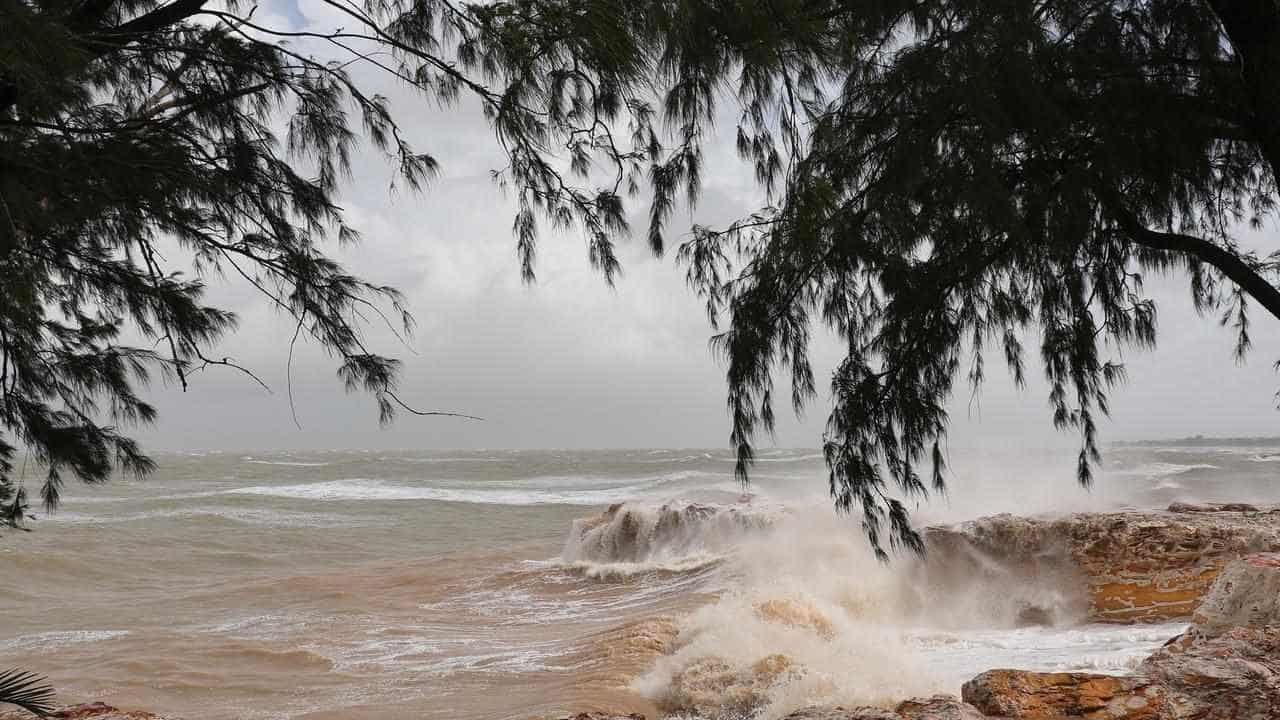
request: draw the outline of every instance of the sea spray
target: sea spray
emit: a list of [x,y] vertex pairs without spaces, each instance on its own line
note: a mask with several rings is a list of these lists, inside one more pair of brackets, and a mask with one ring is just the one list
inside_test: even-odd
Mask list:
[[[905,697],[956,691],[955,673],[928,660],[940,646],[982,664],[981,656],[1034,651],[1034,644],[1056,636],[1052,626],[1072,624],[1083,617],[1082,585],[1063,557],[1048,551],[1044,557],[1027,559],[1018,555],[1022,537],[994,538],[987,549],[956,541],[952,535],[931,536],[931,554],[925,558],[900,553],[888,564],[877,562],[860,528],[825,505],[804,504],[774,516],[768,527],[739,537],[718,571],[723,588],[715,600],[680,619],[672,648],[636,679],[632,687],[666,712],[713,718],[774,720],[807,705],[888,705]],[[623,538],[630,518],[624,506],[585,524],[587,534],[606,525]],[[684,536],[648,534],[647,556],[663,555],[658,539]],[[961,648],[955,639],[970,631],[988,639],[970,648]],[[1088,646],[1096,640],[1088,632],[1067,642]],[[1128,656],[1108,655],[1100,662],[1125,663]],[[1046,627],[1040,635],[1017,628]]]
[[814,506],[778,518],[766,532],[743,539],[722,570],[727,589],[717,599],[681,619],[673,651],[661,657],[633,685],[665,711],[710,718],[750,716],[759,720],[773,720],[810,704],[887,704],[899,698],[942,690],[940,683],[918,669],[922,663],[904,634],[902,570],[876,562],[857,526],[836,516],[831,509]]
[[594,576],[603,577],[654,571],[683,571],[697,569],[721,559],[752,535],[761,534],[773,525],[780,513],[777,508],[744,503],[730,506],[680,502],[672,502],[655,507],[642,505],[613,505],[600,515],[576,520],[565,544],[560,559],[567,565],[580,568]]

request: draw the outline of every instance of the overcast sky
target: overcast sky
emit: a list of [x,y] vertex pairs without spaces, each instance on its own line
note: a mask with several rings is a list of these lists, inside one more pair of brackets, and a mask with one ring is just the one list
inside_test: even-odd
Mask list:
[[[379,429],[371,397],[345,394],[334,374],[336,363],[312,346],[300,346],[293,359],[293,394],[301,430],[294,425],[285,389],[290,323],[251,289],[228,281],[210,293],[241,316],[242,330],[216,351],[254,368],[275,391],[270,394],[230,370],[198,374],[187,392],[159,385],[151,390],[162,421],[140,435],[151,449],[289,448],[723,447],[728,439],[723,369],[707,348],[711,328],[672,257],[653,258],[640,236],[620,248],[625,273],[612,290],[589,267],[582,237],[545,234],[539,250],[537,285],[522,284],[510,228],[514,205],[489,178],[503,158],[487,125],[473,104],[442,110],[385,76],[357,70],[363,84],[392,98],[396,114],[413,145],[441,161],[441,175],[422,195],[390,191],[391,171],[375,152],[361,153],[340,203],[367,240],[358,249],[334,253],[366,279],[400,287],[420,325],[406,349],[385,332],[371,332],[374,349],[404,359],[401,397],[421,408],[455,410],[485,417],[484,422],[402,415],[391,428]],[[1280,434],[1274,395],[1280,384],[1271,364],[1280,357],[1279,324],[1255,310],[1255,349],[1243,367],[1233,363],[1231,333],[1194,313],[1182,278],[1151,282],[1159,307],[1159,349],[1125,356],[1131,380],[1113,394],[1113,417],[1101,427],[1104,440],[1181,436]],[[1043,382],[1016,392],[1001,373],[995,372],[976,401],[962,391],[953,407],[952,445],[1055,445],[1075,441],[1052,431]],[[702,201],[671,219],[669,245],[692,223],[720,224],[754,210],[759,200],[749,169],[733,155],[731,131],[724,128],[708,149]],[[346,23],[314,4],[280,0],[264,3],[254,18],[277,27],[329,29]],[[776,442],[784,447],[818,445],[827,404],[820,398],[803,421],[784,416]],[[1275,248],[1275,225],[1246,239],[1260,250]],[[837,356],[827,342],[818,352],[821,386]],[[642,233],[647,203],[635,203],[637,234]]]

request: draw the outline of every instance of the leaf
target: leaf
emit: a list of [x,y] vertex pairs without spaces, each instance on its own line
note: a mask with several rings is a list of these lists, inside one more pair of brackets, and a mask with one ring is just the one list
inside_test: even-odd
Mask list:
[[54,710],[55,692],[46,677],[31,672],[14,668],[0,673],[0,702],[17,706],[41,717],[50,717]]

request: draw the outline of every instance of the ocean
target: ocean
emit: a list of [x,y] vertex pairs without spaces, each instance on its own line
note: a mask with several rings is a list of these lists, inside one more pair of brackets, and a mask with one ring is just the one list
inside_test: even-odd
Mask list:
[[[159,470],[147,480],[70,488],[61,511],[32,521],[33,533],[0,533],[0,667],[17,666],[49,675],[64,702],[99,700],[194,720],[254,719],[543,718],[596,708],[656,715],[673,696],[710,714],[773,720],[809,703],[867,704],[959,689],[959,683],[990,667],[1123,671],[1184,628],[1180,625],[1097,625],[1062,616],[1049,626],[1025,626],[984,600],[1000,588],[959,588],[944,598],[920,595],[914,559],[898,555],[887,566],[872,558],[857,521],[831,509],[821,454],[813,449],[763,451],[749,488],[734,482],[730,452],[681,450],[215,452],[158,454]],[[1166,506],[1173,501],[1280,502],[1280,448],[1196,444],[1110,448],[1094,489],[1074,485],[1072,452],[1015,448],[950,451],[952,489],[915,509],[918,523],[948,523],[1000,512],[1035,514]]]

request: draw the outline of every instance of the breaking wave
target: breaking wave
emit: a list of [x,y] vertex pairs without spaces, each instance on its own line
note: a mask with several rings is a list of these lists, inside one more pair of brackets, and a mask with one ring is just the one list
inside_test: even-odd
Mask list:
[[576,520],[561,554],[561,561],[567,565],[580,568],[595,576],[628,575],[656,570],[683,571],[701,568],[718,561],[750,535],[762,533],[774,524],[778,510],[747,504],[728,506],[674,502],[655,507],[615,504],[599,515]]
[[592,487],[591,478],[548,478],[546,483],[490,483],[486,486],[473,484],[461,487],[419,486],[394,483],[383,480],[357,478],[288,485],[270,485],[245,487],[219,492],[225,495],[249,495],[323,501],[393,501],[416,500],[516,506],[552,504],[590,506],[619,503],[656,490],[665,485],[681,482],[695,477],[694,473],[683,472],[638,479],[632,484]]
[[1200,463],[1196,464],[1182,464],[1159,462],[1154,462],[1117,472],[1114,474],[1126,476],[1138,476],[1156,479],[1182,474],[1196,470],[1215,470],[1220,468],[1216,465]]

